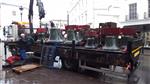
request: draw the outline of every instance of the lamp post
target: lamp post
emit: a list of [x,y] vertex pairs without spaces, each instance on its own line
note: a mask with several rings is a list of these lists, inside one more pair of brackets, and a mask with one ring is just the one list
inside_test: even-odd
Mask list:
[[69,25],[69,11],[67,11],[67,25]]
[[22,17],[23,14],[22,10],[23,12],[23,7],[21,5],[19,8],[21,17],[21,23],[22,21]]

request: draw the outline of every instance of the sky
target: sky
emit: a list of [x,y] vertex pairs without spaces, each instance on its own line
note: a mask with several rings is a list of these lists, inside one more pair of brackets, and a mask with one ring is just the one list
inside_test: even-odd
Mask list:
[[49,10],[47,12],[47,17],[57,19],[61,18],[66,19],[67,17],[67,12],[68,8],[69,0],[49,0],[45,1],[43,0],[43,2],[45,5],[45,10]]
[[[45,11],[46,13],[45,19],[51,19],[49,20],[58,19],[66,19],[67,17],[67,12],[69,4],[71,0],[40,0],[43,2]],[[0,0],[0,2],[3,2],[17,5],[21,5],[28,8],[29,6],[29,4],[30,0]],[[36,5],[36,0],[34,0],[34,13],[39,14],[37,13],[38,9],[37,10],[38,7]]]
[[[62,20],[67,19],[67,11],[70,10],[70,7],[68,7],[73,5],[70,5],[72,0],[40,0],[43,2],[44,6],[44,7],[46,14],[44,19],[47,21],[47,20],[50,21],[48,20],[53,20],[64,19]],[[21,5],[28,8],[29,6],[29,4],[30,0],[0,0],[0,2],[3,2],[17,5]],[[36,0],[34,0],[34,14],[38,15],[38,7],[36,5]],[[101,5],[98,5],[98,9],[100,6],[103,7],[107,4],[105,3],[106,4],[100,3],[99,4]],[[73,0],[76,1],[78,0]],[[94,0],[96,1],[98,0]],[[106,0],[105,2],[107,2]]]

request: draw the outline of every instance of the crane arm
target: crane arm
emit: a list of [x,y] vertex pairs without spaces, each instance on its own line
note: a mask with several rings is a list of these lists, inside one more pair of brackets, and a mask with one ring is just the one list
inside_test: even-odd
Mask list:
[[[30,34],[34,33],[33,32],[33,8],[34,0],[30,0],[29,9],[29,16],[28,16],[30,28]],[[45,17],[45,12],[43,4],[41,1],[42,0],[37,0],[37,4],[39,13],[39,18],[41,22],[41,19]]]
[[39,13],[39,18],[40,20],[45,17],[45,12],[43,2],[42,4],[41,0],[37,0],[37,4]]
[[30,33],[31,35],[33,32],[33,8],[34,0],[30,0],[29,7],[29,13],[28,17],[29,21]]

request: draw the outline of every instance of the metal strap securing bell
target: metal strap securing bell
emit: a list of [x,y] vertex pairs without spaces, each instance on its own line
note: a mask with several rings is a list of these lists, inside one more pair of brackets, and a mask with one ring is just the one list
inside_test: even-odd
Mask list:
[[66,44],[72,44],[73,39],[75,42],[78,42],[76,34],[77,33],[73,30],[67,30],[67,34],[66,32],[67,36],[67,37],[65,41]]
[[117,38],[114,36],[106,36],[105,41],[105,46],[104,44],[103,49],[112,50],[118,50],[119,48],[117,46]]
[[51,28],[49,32],[50,32],[49,40],[47,41],[52,42],[63,42],[63,37],[60,29],[55,28]]
[[87,38],[86,45],[85,43],[85,48],[96,48],[95,41],[95,39],[93,38]]

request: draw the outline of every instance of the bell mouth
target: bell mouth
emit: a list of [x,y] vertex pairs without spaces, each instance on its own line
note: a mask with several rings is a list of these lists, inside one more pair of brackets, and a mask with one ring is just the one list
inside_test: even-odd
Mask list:
[[48,42],[47,40],[47,44],[49,42],[57,42],[60,43],[58,42],[62,43],[65,41],[62,40],[49,40]]
[[[73,40],[72,40],[68,40],[64,41],[64,45],[65,44],[71,45]],[[76,45],[80,42],[74,40],[75,41],[75,45]]]
[[109,47],[105,46],[101,48],[104,50],[115,50],[113,51],[118,50],[119,50],[119,48],[115,46],[113,47]]

